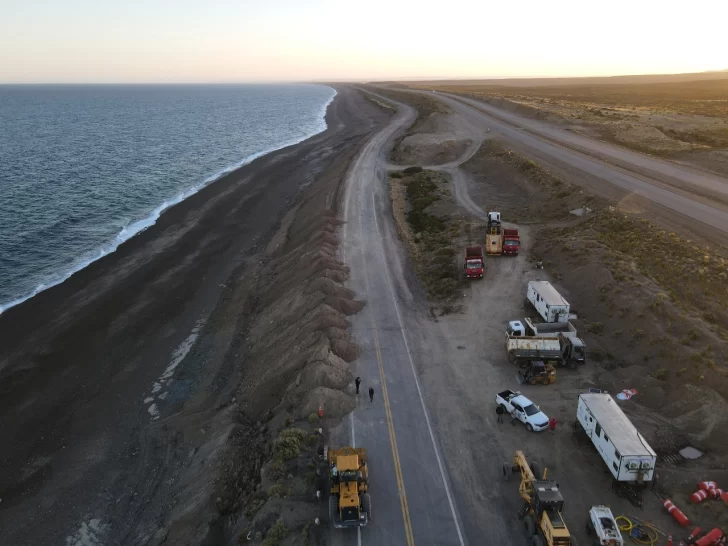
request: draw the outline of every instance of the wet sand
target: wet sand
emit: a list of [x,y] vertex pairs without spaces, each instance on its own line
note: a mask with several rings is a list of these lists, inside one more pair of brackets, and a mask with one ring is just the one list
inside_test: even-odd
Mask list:
[[[192,400],[210,406],[222,404],[235,388],[241,362],[218,357],[231,347],[240,347],[240,324],[216,312],[222,306],[233,308],[231,284],[249,282],[268,242],[305,187],[322,176],[341,176],[366,136],[388,116],[349,87],[338,87],[338,94],[327,113],[328,130],[302,143],[273,153],[231,173],[164,213],[156,224],[64,282],[0,315],[0,544],[58,544],[87,532],[105,537],[104,544],[138,543],[167,510],[158,492],[173,480],[178,436],[169,418]],[[165,381],[165,400],[154,399],[154,385],[187,349],[190,353]]]

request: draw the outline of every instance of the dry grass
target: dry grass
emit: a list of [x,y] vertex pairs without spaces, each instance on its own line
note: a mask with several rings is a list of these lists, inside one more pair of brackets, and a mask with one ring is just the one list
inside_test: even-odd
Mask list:
[[421,171],[400,177],[396,176],[390,178],[390,195],[392,200],[394,217],[400,236],[407,246],[420,279],[431,297],[441,300],[450,300],[456,297],[462,284],[462,280],[456,263],[459,252],[456,242],[460,229],[459,224],[451,219],[430,213],[429,207],[440,199],[447,191],[445,187],[447,181],[441,173],[430,171]]
[[728,78],[703,81],[641,84],[566,85],[535,87],[506,87],[491,85],[460,85],[455,82],[449,85],[442,84],[422,86],[423,89],[431,89],[488,98],[501,97],[505,98],[567,101],[582,107],[601,105],[617,107],[649,108],[659,111],[708,116],[713,117],[728,117]]

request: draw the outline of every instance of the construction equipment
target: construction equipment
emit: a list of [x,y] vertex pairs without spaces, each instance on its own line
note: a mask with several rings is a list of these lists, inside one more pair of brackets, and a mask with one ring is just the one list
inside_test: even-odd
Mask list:
[[532,461],[528,461],[524,453],[520,450],[515,452],[513,462],[503,464],[503,474],[506,479],[514,472],[520,472],[521,479],[519,489],[520,496],[524,501],[524,506],[518,515],[523,518],[526,532],[533,546],[576,546],[576,542],[570,534],[562,515],[564,507],[564,500],[559,490],[556,482],[546,479],[547,473],[545,468],[542,473],[538,464]]
[[488,217],[487,230],[485,238],[486,254],[489,255],[501,255],[503,251],[503,235],[501,227],[501,221],[500,212],[488,212]]
[[337,450],[330,450],[326,446],[325,451],[325,457],[328,463],[330,484],[329,511],[330,520],[336,528],[355,527],[365,526],[371,518],[371,500],[368,491],[368,474],[366,449],[362,448],[343,447]]
[[556,381],[556,373],[555,369],[551,363],[545,363],[542,361],[529,361],[525,369],[519,372],[519,374],[523,382],[532,385],[540,384],[547,385]]
[[465,261],[464,266],[465,274],[467,278],[483,278],[484,272],[484,267],[483,252],[481,246],[473,246],[471,247],[466,247]]

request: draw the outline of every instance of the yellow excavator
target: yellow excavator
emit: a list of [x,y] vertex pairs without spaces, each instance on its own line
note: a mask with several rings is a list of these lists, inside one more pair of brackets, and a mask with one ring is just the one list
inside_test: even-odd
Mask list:
[[506,480],[515,472],[520,472],[519,494],[525,503],[519,514],[523,519],[526,532],[531,541],[532,546],[577,546],[575,538],[571,536],[562,515],[564,507],[564,501],[556,482],[547,479],[547,470],[541,471],[537,462],[528,461],[523,451],[516,451],[512,463],[503,464],[503,475]]
[[335,528],[356,527],[365,526],[371,518],[371,500],[368,491],[368,475],[366,450],[362,448],[343,447],[337,450],[325,449],[329,470],[330,487],[329,508],[329,517]]

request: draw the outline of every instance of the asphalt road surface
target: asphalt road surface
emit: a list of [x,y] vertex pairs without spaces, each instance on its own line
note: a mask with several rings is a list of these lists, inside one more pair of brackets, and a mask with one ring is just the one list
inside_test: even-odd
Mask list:
[[[355,373],[363,379],[356,409],[332,435],[333,441],[367,448],[372,500],[372,521],[362,530],[332,530],[331,541],[335,544],[396,545],[430,544],[462,546],[467,543],[460,522],[454,497],[418,379],[408,339],[407,322],[408,302],[413,300],[407,288],[406,260],[393,224],[388,195],[384,152],[393,135],[413,122],[415,114],[411,108],[401,105],[391,123],[372,137],[353,164],[348,174],[345,198],[345,226],[343,232],[343,257],[351,269],[351,287],[367,304],[363,311],[353,318],[353,332],[362,350]],[[371,385],[375,389],[374,401],[370,403],[367,391]]]
[[479,101],[442,93],[430,93],[435,97],[483,131],[497,132],[506,141],[517,144],[528,155],[567,166],[570,174],[595,180],[597,187],[613,186],[630,195],[634,195],[658,206],[661,214],[677,213],[690,221],[700,222],[710,230],[717,230],[723,237],[728,235],[728,193],[728,180],[716,175],[620,148],[561,129],[536,120],[527,119]]

